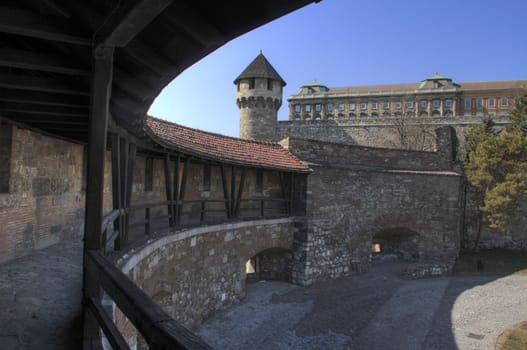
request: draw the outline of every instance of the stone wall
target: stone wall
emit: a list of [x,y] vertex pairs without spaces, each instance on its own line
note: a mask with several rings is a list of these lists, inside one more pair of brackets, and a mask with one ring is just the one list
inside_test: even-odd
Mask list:
[[[260,252],[273,248],[292,250],[297,230],[293,219],[283,219],[251,221],[239,223],[218,225],[185,230],[169,234],[128,253],[118,264],[123,272],[154,300],[160,304],[167,313],[187,327],[194,329],[217,311],[225,308],[242,299],[245,295],[246,271],[246,262]],[[129,328],[129,323],[119,316],[121,328]],[[129,342],[133,345],[136,341],[133,336],[129,336]],[[303,262],[296,261],[292,264],[300,264]]]
[[[462,176],[453,171],[455,163],[443,152],[432,153],[416,152],[408,159],[408,151],[385,151],[354,146],[323,142],[289,139],[289,150],[309,163],[314,172],[308,176],[306,235],[302,243],[305,248],[306,271],[304,283],[308,284],[317,280],[334,278],[367,269],[370,259],[373,239],[378,233],[389,230],[415,232],[419,264],[442,267],[441,273],[448,272],[458,253],[460,245],[461,219],[463,205],[461,192]],[[437,167],[430,161],[436,157]],[[450,163],[450,170],[445,169]]]
[[[9,183],[8,191],[0,193],[0,263],[25,255],[36,249],[40,249],[65,239],[80,240],[83,234],[84,204],[83,169],[83,146],[56,139],[13,126],[9,156],[2,159],[2,178],[8,174]],[[9,157],[9,167],[5,161]],[[9,172],[4,171],[8,168]]]
[[[399,149],[407,147],[401,146],[400,133],[405,132],[410,134],[409,138],[414,138],[414,144],[410,144],[410,149],[431,151],[435,150],[435,141],[434,129],[447,125],[454,128],[460,145],[464,144],[464,131],[472,125],[480,123],[481,117],[470,117],[458,116],[454,118],[441,117],[437,118],[413,118],[403,121],[392,118],[342,119],[302,121],[279,121],[277,129],[278,138],[282,139],[287,137],[308,139],[374,147]],[[498,126],[504,126],[508,121],[508,117],[493,117]],[[412,134],[418,131],[429,133],[424,139]]]

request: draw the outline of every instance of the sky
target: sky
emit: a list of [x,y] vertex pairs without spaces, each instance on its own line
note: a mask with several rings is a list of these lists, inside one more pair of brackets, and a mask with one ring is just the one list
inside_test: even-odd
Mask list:
[[301,86],[316,80],[329,87],[337,87],[407,83],[416,83],[436,73],[447,76],[458,82],[527,79],[527,0],[323,0],[289,14],[230,41],[186,70],[163,90],[149,110],[150,115],[194,128],[236,137],[239,133],[239,112],[236,102],[236,88],[233,81],[261,51],[287,83],[284,89],[283,103],[278,113],[278,120],[288,120],[287,97],[296,94]]

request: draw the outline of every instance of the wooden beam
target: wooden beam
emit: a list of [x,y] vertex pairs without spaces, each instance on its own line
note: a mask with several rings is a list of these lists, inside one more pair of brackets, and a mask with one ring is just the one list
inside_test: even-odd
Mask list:
[[221,33],[219,29],[215,27],[199,13],[189,7],[189,6],[182,2],[178,2],[167,8],[163,14],[163,18],[168,21],[171,25],[181,29],[195,40],[205,47],[215,47],[220,45],[226,41],[225,35]]
[[223,192],[224,196],[226,213],[226,217],[229,218],[231,217],[230,204],[230,199],[228,190],[227,185],[227,181],[225,171],[225,167],[223,163],[222,164],[221,162],[220,167],[222,182]]
[[[128,165],[126,171],[126,194],[125,199],[126,197],[125,208],[130,210],[133,191],[132,192],[133,186],[133,175],[137,150],[136,144],[130,141],[127,153],[128,151]],[[126,245],[129,240],[129,225],[130,217],[131,213],[128,211],[125,216],[125,220],[124,241]]]
[[[168,153],[165,155],[164,162],[165,187],[166,198],[168,202],[174,200],[170,176],[170,156]],[[169,218],[169,226],[174,228],[175,224],[174,220],[176,215],[174,215],[173,210],[173,206],[170,204],[168,204],[167,209],[168,214]]]
[[3,102],[18,103],[26,105],[34,105],[49,106],[66,107],[89,108],[89,98],[81,96],[56,94],[34,91],[30,94],[24,92],[19,90],[12,90],[4,88],[0,88],[0,101]]
[[68,82],[54,78],[27,76],[18,74],[3,72],[0,75],[0,87],[14,89],[30,91],[36,91],[52,93],[69,94],[84,96],[90,96],[88,89],[81,86],[77,83],[72,82]]
[[241,177],[240,178],[240,182],[236,199],[235,213],[235,217],[237,217],[239,216],[240,206],[242,196],[245,182],[245,178],[246,168],[244,167],[242,167]]
[[138,40],[134,40],[127,45],[123,50],[125,54],[129,55],[133,60],[144,66],[154,73],[161,77],[165,76],[167,72],[171,72],[176,69],[176,65],[160,54],[155,52],[144,44],[139,42]]
[[[116,133],[112,133],[112,140],[111,142],[112,146],[111,153],[112,175],[112,192],[113,208],[119,210],[123,208],[122,198],[121,191],[122,186],[121,183],[121,172],[122,174],[121,167],[120,136]],[[121,241],[120,237],[122,232],[122,228],[124,225],[123,219],[123,215],[119,215],[119,219],[114,221],[114,230],[119,232],[118,236],[114,243],[114,249],[118,250],[122,249],[121,245]]]
[[61,116],[56,116],[52,115],[42,118],[42,116],[37,117],[21,116],[17,116],[13,117],[13,115],[9,114],[12,118],[20,122],[25,123],[29,123],[33,125],[38,125],[45,126],[49,125],[70,126],[87,126],[88,122],[87,118],[84,120],[76,119],[72,119],[67,117]]
[[[178,201],[179,195],[179,191],[180,185],[179,187],[180,179],[180,155],[177,155],[175,159],[174,169],[173,188],[173,194],[172,196],[173,200]],[[174,215],[174,222],[176,226],[177,226],[179,222],[178,211],[178,207],[177,202],[176,204],[172,206],[172,212]]]
[[89,107],[87,106],[83,108],[62,107],[56,106],[38,106],[29,104],[0,102],[0,111],[7,112],[17,113],[32,114],[39,114],[61,116],[65,116],[83,118],[87,118],[89,114]]
[[190,157],[187,156],[187,157],[184,164],[183,172],[181,181],[180,192],[178,203],[178,212],[177,216],[180,221],[181,219],[182,207],[182,203],[184,200],[187,182],[187,178],[190,164]]
[[101,45],[119,47],[124,47],[168,6],[174,0],[129,0],[119,7],[112,14],[96,32],[94,42],[95,46]]
[[[101,291],[97,275],[88,274],[85,266],[87,251],[99,251],[102,247],[101,227],[103,204],[104,174],[107,128],[109,116],[109,103],[111,92],[111,88],[113,61],[113,49],[105,48],[100,48],[94,51],[92,86],[92,97],[88,131],[89,135],[87,162],[85,220],[84,247],[84,255],[85,261],[84,266],[83,296],[85,300],[91,298],[100,298]],[[100,344],[100,336],[98,323],[84,305],[84,348],[94,348]]]
[[53,41],[62,42],[86,46],[91,46],[91,39],[77,34],[73,32],[64,24],[59,23],[58,18],[47,17],[17,8],[6,6],[0,6],[0,32],[2,32]]
[[104,289],[115,302],[117,306],[143,336],[149,345],[151,349],[182,349],[205,350],[213,350],[210,346],[193,333],[175,321],[168,315],[143,291],[136,285],[122,272],[100,253],[96,251],[89,251],[87,255],[87,265],[89,270],[97,273],[100,277],[100,281]]
[[230,208],[230,217],[233,218],[235,217],[235,198],[236,193],[235,178],[236,176],[235,171],[235,167],[233,164],[231,167],[231,181]]
[[130,349],[126,341],[121,334],[113,321],[108,314],[109,313],[105,310],[100,301],[94,298],[89,298],[87,301],[87,305],[100,325],[105,335],[112,347],[112,349]]
[[71,62],[65,62],[61,57],[30,51],[26,51],[10,48],[0,48],[0,66],[49,72],[71,75],[90,76],[90,70],[86,68],[72,65]]

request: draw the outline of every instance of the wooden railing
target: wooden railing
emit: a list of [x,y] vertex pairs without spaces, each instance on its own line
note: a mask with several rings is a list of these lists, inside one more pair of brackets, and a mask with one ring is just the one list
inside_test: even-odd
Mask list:
[[[100,288],[108,294],[119,309],[132,323],[152,349],[212,349],[209,345],[170,317],[108,259],[105,253],[109,250],[113,250],[113,244],[123,234],[114,228],[115,221],[128,222],[131,215],[143,210],[144,217],[120,229],[123,230],[144,227],[144,235],[151,235],[153,227],[172,228],[199,226],[205,224],[265,218],[274,218],[288,216],[290,212],[290,201],[282,199],[262,198],[242,199],[234,215],[226,209],[225,200],[208,199],[181,201],[168,201],[139,204],[126,209],[115,209],[104,216],[101,225],[101,240],[103,251],[87,250],[85,257],[86,272],[99,282]],[[90,298],[84,302],[97,321],[113,349],[129,349],[129,346],[113,320],[103,306],[100,299]],[[171,205],[175,210],[160,210],[164,215],[152,215],[153,209],[161,207],[170,208]],[[128,243],[120,241],[121,250]]]

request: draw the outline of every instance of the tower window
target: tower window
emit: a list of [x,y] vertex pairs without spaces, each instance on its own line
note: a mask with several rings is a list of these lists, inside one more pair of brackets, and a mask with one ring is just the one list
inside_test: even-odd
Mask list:
[[269,78],[267,80],[267,88],[268,90],[272,90],[273,88],[273,80]]
[[255,78],[251,78],[250,80],[249,78],[249,89],[254,89],[255,87]]

